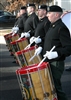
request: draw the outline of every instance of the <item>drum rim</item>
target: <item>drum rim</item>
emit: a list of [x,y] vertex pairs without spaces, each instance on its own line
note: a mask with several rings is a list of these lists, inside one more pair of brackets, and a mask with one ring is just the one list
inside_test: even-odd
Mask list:
[[30,50],[35,50],[33,49],[38,47],[37,46],[33,46],[27,49],[16,52],[17,55],[19,55],[26,52]]
[[16,44],[17,42],[18,41],[15,41],[11,42],[11,44]]
[[21,75],[33,73],[31,72],[37,72],[38,70],[42,70],[50,66],[47,65],[49,65],[48,62],[44,62],[38,67],[37,68],[38,64],[35,64],[23,67],[17,70],[16,69],[16,74],[21,74]]
[[5,34],[4,37],[5,37],[12,34],[13,33],[8,33],[10,34]]
[[8,39],[18,35],[19,34],[14,34],[12,37],[12,35],[7,37],[6,39]]
[[27,38],[23,38],[25,39],[16,40],[12,42],[11,43],[11,44],[15,44],[24,40],[27,40]]
[[19,40],[16,41],[19,42],[20,42],[24,40],[27,40],[27,38],[22,38]]

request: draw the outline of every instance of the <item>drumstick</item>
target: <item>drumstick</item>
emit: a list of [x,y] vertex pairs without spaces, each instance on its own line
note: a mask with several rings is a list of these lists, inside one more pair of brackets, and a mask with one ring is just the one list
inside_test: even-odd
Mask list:
[[24,48],[24,50],[30,47],[34,41],[28,45]]
[[29,62],[33,60],[36,55],[35,53],[29,60]]

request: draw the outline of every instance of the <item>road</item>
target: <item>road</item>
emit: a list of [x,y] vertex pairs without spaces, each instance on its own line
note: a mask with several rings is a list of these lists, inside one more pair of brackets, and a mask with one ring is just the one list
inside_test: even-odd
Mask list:
[[11,63],[15,60],[14,59],[11,55],[10,57],[10,54],[6,46],[6,44],[3,36],[2,35],[1,33],[0,40],[0,100],[22,100],[22,97],[19,85],[17,79],[16,73],[15,72],[19,67],[19,65],[15,63]]
[[[0,100],[22,100],[22,96],[21,93],[17,79],[15,71],[19,68],[19,65],[15,63],[11,63],[15,60],[14,59],[11,55],[10,57],[10,54],[6,46],[5,40],[4,39],[1,33],[0,38]],[[65,92],[68,98],[68,100],[71,100],[71,70],[70,72],[64,71],[63,75],[61,79],[63,91]],[[67,57],[65,61],[65,68],[69,67],[70,65],[71,67],[71,56],[69,57]]]

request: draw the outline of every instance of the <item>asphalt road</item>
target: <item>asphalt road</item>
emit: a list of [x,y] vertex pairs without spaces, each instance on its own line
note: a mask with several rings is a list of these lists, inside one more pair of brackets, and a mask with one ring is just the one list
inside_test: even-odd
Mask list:
[[17,78],[15,71],[19,68],[19,65],[15,63],[11,63],[15,60],[14,59],[11,55],[10,57],[10,54],[6,46],[5,41],[3,41],[3,37],[1,35],[0,38],[0,100],[22,100],[22,97],[20,89]]
[[[22,96],[21,93],[17,79],[15,71],[19,68],[19,65],[15,63],[11,63],[15,60],[14,59],[11,55],[10,57],[10,54],[6,46],[5,41],[3,37],[4,36],[0,36],[0,100],[22,100]],[[66,94],[68,98],[68,100],[71,100],[71,70],[70,72],[64,71],[61,81],[62,81],[62,86],[63,90]],[[65,64],[65,68],[69,67],[70,65],[71,67],[71,56],[67,58],[66,57]]]

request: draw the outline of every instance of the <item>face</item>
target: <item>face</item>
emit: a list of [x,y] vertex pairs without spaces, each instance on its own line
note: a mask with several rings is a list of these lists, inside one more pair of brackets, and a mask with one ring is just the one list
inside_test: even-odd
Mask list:
[[48,12],[47,15],[48,18],[51,23],[55,22],[57,17],[56,18],[56,13],[54,12]]
[[41,17],[42,17],[43,13],[43,10],[42,9],[38,9],[38,16]]
[[27,7],[27,12],[28,14],[31,13],[32,9],[32,7]]
[[38,17],[42,17],[44,15],[46,11],[42,9],[38,9]]
[[21,8],[20,13],[20,15],[24,14],[26,11],[27,10],[22,10]]

